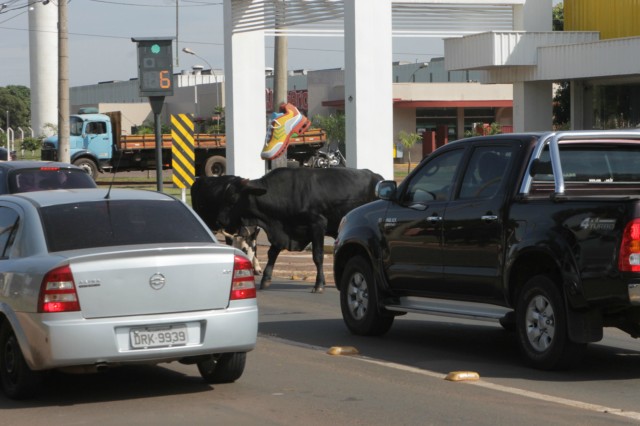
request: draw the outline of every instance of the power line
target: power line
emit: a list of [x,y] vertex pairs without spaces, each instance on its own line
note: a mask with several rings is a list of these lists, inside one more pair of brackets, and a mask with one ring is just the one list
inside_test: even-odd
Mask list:
[[[120,6],[143,7],[157,8],[161,7],[168,8],[175,8],[175,4],[171,5],[144,4],[138,3],[124,2],[109,0],[88,0],[97,3],[107,4]],[[222,2],[209,3],[202,1],[194,1],[182,0],[183,2],[196,3],[192,5],[180,5],[180,7],[198,7],[215,6],[222,5]]]
[[[107,38],[115,39],[130,40],[130,36],[121,36],[98,34],[68,32],[69,35],[86,37]],[[288,50],[295,51],[307,51],[333,53],[343,53],[344,49],[309,48],[296,47],[289,46]],[[225,43],[180,40],[184,44],[201,45],[216,46],[223,47]],[[434,56],[443,55],[441,53],[395,52],[394,55]],[[0,30],[29,31],[42,31],[56,33],[55,31],[35,30],[24,29],[20,28],[0,27]],[[272,49],[275,47],[265,45],[265,49]]]

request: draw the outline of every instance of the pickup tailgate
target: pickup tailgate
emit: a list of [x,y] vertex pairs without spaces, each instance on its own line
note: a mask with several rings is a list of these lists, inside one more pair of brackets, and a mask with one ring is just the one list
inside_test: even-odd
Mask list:
[[93,318],[156,314],[221,309],[228,307],[234,261],[234,251],[230,247],[220,246],[202,247],[148,249],[133,249],[124,251],[94,254],[69,259],[71,269],[77,290],[82,313],[85,318]]

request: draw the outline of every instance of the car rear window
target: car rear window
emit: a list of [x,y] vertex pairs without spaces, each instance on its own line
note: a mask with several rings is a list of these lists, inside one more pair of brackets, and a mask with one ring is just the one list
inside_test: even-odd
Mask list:
[[55,167],[41,167],[30,169],[19,169],[9,174],[9,193],[15,193],[57,189],[95,188],[96,184],[89,174],[82,170],[74,169],[67,169]]
[[121,245],[179,243],[198,243],[214,241],[208,232],[188,208],[178,201],[142,200],[102,200],[95,202],[87,202],[49,206],[41,209],[41,215],[49,252]]

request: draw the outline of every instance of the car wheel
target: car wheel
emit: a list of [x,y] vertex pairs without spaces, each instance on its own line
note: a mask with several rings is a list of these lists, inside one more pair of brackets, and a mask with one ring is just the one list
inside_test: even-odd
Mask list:
[[41,373],[32,371],[26,363],[14,332],[9,323],[6,319],[0,328],[0,382],[6,396],[13,399],[22,399],[34,396],[41,383]]
[[586,344],[573,342],[569,339],[566,313],[563,298],[558,286],[551,278],[545,275],[538,275],[530,279],[524,286],[516,310],[516,326],[519,344],[524,356],[533,367],[545,370],[556,370],[569,368],[580,360]]
[[212,156],[207,159],[205,163],[204,170],[204,175],[208,177],[215,176],[222,176],[226,174],[226,158],[222,156]]
[[353,333],[359,335],[381,335],[387,332],[393,324],[394,318],[392,314],[385,312],[378,306],[377,293],[371,267],[362,257],[354,257],[346,263],[345,271],[342,277],[340,289],[340,302],[343,319],[348,329]]
[[98,170],[97,166],[93,160],[86,158],[79,158],[72,163],[81,168],[94,179],[94,182],[98,177]]
[[245,367],[246,359],[246,353],[238,352],[240,353],[227,353],[212,357],[206,361],[202,361],[197,364],[199,372],[205,381],[211,384],[230,383],[234,382],[242,376]]

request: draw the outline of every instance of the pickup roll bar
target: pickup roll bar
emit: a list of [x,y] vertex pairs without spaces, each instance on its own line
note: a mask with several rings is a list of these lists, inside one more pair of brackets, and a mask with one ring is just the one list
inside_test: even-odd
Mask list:
[[559,147],[560,140],[585,140],[608,139],[640,139],[640,131],[637,130],[625,131],[614,130],[616,131],[580,131],[552,132],[546,133],[540,136],[535,146],[527,168],[527,172],[520,188],[520,195],[524,196],[528,195],[533,181],[533,176],[531,172],[533,164],[539,159],[545,147],[548,145],[554,181],[554,192],[553,196],[564,195],[565,191],[565,184],[560,160]]

